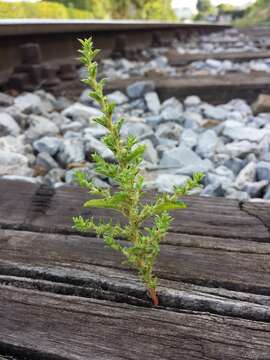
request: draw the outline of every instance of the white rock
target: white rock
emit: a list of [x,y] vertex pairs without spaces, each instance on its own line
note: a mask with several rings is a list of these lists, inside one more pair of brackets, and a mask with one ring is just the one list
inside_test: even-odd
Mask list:
[[177,141],[178,142],[180,138],[181,133],[183,129],[180,125],[174,122],[167,122],[158,126],[156,130],[156,136],[159,138],[164,138]]
[[100,110],[96,109],[96,108],[80,104],[81,103],[75,103],[63,111],[62,112],[61,114],[66,117],[73,119],[73,120],[82,122],[85,124],[89,124],[89,121],[94,117],[102,116]]
[[163,155],[160,162],[160,167],[168,168],[172,167],[173,168],[179,168],[191,165],[196,165],[197,166],[202,164],[202,160],[195,152],[183,145],[180,145],[180,146],[167,151]]
[[13,175],[26,176],[30,176],[32,175],[32,171],[28,166],[28,160],[26,156],[20,154],[16,154],[12,152],[8,152],[6,151],[0,150],[0,175]]
[[84,150],[84,145],[82,140],[74,138],[70,138],[72,139],[64,139],[62,143],[61,144],[60,150],[57,157],[62,164],[65,165],[75,162],[80,162],[84,161],[85,157]]
[[120,132],[122,137],[126,138],[130,133],[138,138],[146,134],[147,133],[152,133],[152,128],[148,125],[141,121],[126,121],[122,127]]
[[120,91],[117,90],[107,95],[109,102],[113,102],[117,105],[121,105],[128,102],[129,99],[128,98],[125,94]]
[[51,121],[44,117],[35,115],[31,115],[29,118],[30,123],[30,127],[29,128],[25,133],[25,134],[28,139],[33,141],[38,139],[46,135],[55,135],[59,133],[59,130],[57,126]]
[[34,93],[39,96],[42,102],[42,106],[41,108],[43,112],[53,112],[57,105],[56,98],[50,93],[48,93],[43,90],[39,90]]
[[90,154],[97,153],[102,156],[105,160],[112,160],[114,159],[114,155],[113,152],[104,145],[103,142],[99,141],[89,134],[88,134],[84,136],[85,150],[87,157],[91,156],[90,155]]
[[132,99],[141,97],[148,92],[150,92],[154,90],[155,86],[154,82],[149,80],[147,81],[139,81],[129,85],[128,87],[127,85],[127,92],[128,96]]
[[183,145],[189,148],[193,149],[197,144],[198,138],[198,134],[197,134],[191,129],[184,129],[182,133],[180,139],[180,145]]
[[256,142],[260,142],[266,136],[270,136],[270,130],[268,129],[258,129],[251,127],[243,127],[239,122],[235,122],[235,123],[240,125],[240,126],[228,124],[225,123],[225,128],[224,126],[223,134],[231,139],[239,141],[248,140],[246,141]]
[[24,143],[25,141],[25,137],[24,135],[20,135],[15,137],[14,136],[10,136],[0,137],[0,150],[17,153],[24,154],[25,150],[26,147]]
[[183,111],[183,107],[180,101],[173,97],[167,100],[162,104],[161,111],[161,116],[164,121],[174,121],[181,122],[184,120],[182,116]]
[[214,156],[219,140],[218,136],[216,134],[214,130],[209,129],[201,134],[198,139],[198,143],[197,148],[196,150],[199,155],[204,158],[210,158]]
[[173,192],[173,190],[175,186],[183,186],[189,178],[190,177],[182,175],[166,174],[160,174],[155,181],[155,184],[158,189],[158,191],[163,192]]
[[19,125],[17,123],[9,114],[5,113],[0,113],[0,136],[11,135],[15,136],[19,134],[21,130],[20,129]]
[[157,164],[158,160],[158,156],[157,152],[154,147],[152,141],[148,139],[146,139],[140,142],[140,144],[145,145],[145,147],[144,160],[151,163],[152,164]]
[[21,112],[28,113],[40,113],[42,109],[42,102],[39,96],[36,95],[31,93],[25,93],[16,97],[14,102],[16,106],[20,109]]
[[184,100],[184,104],[186,108],[196,107],[200,105],[201,101],[201,100],[198,96],[192,95],[194,96],[189,96]]
[[156,92],[148,92],[150,93],[146,93],[144,96],[147,107],[149,111],[156,115],[159,114],[160,108],[161,106],[160,101],[158,95]]
[[216,107],[208,104],[203,104],[202,108],[204,116],[209,119],[218,120],[222,121],[227,119],[229,115],[229,113],[220,107]]
[[254,162],[250,162],[242,169],[236,178],[234,185],[237,189],[242,190],[247,182],[254,182],[256,174],[256,163]]
[[90,135],[94,137],[99,139],[100,138],[104,136],[108,133],[108,130],[100,124],[94,123],[89,127],[85,128],[83,131],[83,135],[85,136]]
[[258,151],[258,144],[247,141],[238,141],[240,142],[235,142],[229,143],[224,146],[222,151],[226,154],[227,154],[231,157],[237,157],[242,158],[246,156],[247,154],[252,153],[257,153]]
[[60,147],[62,142],[59,138],[46,136],[34,142],[33,145],[34,149],[39,152],[45,152],[51,155],[53,155],[58,151]]

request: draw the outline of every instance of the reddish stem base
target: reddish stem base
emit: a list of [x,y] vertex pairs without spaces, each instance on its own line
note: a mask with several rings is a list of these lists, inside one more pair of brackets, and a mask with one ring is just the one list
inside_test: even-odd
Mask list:
[[155,290],[153,289],[148,289],[149,294],[152,300],[152,304],[155,306],[157,306],[159,302],[158,299],[158,297]]

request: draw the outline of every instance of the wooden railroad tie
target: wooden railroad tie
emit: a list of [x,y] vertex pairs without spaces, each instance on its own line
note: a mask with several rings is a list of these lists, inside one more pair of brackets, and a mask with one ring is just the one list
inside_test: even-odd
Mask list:
[[[218,198],[186,197],[188,209],[173,212],[174,220],[168,236],[161,246],[161,253],[156,266],[156,273],[160,279],[160,307],[152,307],[144,289],[139,283],[132,269],[121,263],[121,255],[105,247],[103,241],[90,234],[78,234],[72,228],[72,216],[80,214],[83,202],[90,196],[83,190],[68,185],[54,190],[35,184],[0,179],[0,360],[15,359],[77,360],[104,359],[114,360],[129,359],[181,360],[222,359],[270,360],[270,203],[244,203]],[[110,211],[94,209],[93,213],[101,218],[122,221],[117,214]],[[151,193],[145,199],[151,201]],[[83,215],[91,215],[88,209]]]

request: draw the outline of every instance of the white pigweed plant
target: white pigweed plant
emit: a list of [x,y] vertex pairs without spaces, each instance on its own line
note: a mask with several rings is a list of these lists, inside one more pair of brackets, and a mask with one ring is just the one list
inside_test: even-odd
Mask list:
[[[126,262],[136,268],[140,279],[145,286],[152,301],[153,305],[158,305],[157,286],[157,279],[153,273],[153,267],[160,250],[160,242],[165,237],[172,220],[169,211],[187,207],[179,198],[187,194],[193,189],[199,187],[202,177],[202,173],[197,173],[183,187],[175,187],[173,194],[164,193],[158,194],[154,202],[146,203],[141,201],[144,194],[144,178],[140,173],[141,166],[145,149],[144,145],[138,144],[137,138],[130,134],[126,139],[121,139],[120,132],[124,119],[113,121],[114,103],[109,102],[103,91],[105,80],[97,81],[97,72],[98,66],[94,59],[100,50],[93,50],[93,43],[91,39],[80,40],[82,47],[80,51],[80,59],[87,69],[87,78],[82,81],[92,89],[88,95],[99,104],[102,115],[92,120],[109,130],[102,140],[107,148],[111,150],[114,155],[114,162],[109,162],[103,159],[101,155],[96,153],[91,157],[95,165],[95,172],[112,180],[115,185],[115,189],[109,188],[101,188],[93,184],[87,177],[85,173],[78,171],[76,175],[76,180],[79,185],[87,189],[93,197],[83,205],[87,208],[97,208],[112,209],[122,214],[126,220],[123,224],[110,221],[106,223],[102,220],[93,218],[86,219],[80,216],[74,218],[74,226],[78,231],[87,232],[93,232],[104,239],[107,246],[119,252],[126,258]],[[152,219],[151,226],[146,226],[145,221]],[[124,238],[127,242],[119,240]]]

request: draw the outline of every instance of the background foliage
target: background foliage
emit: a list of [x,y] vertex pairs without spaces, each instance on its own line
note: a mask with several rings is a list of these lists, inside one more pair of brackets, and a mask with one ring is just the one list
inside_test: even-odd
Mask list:
[[247,26],[266,25],[270,25],[270,0],[258,0],[246,10],[243,18],[235,22],[235,25],[242,26]]
[[177,20],[171,5],[171,0],[57,0],[49,0],[36,3],[18,2],[7,3],[0,0],[0,18],[36,18],[69,19],[106,19],[110,18],[117,19],[136,19],[171,20]]

